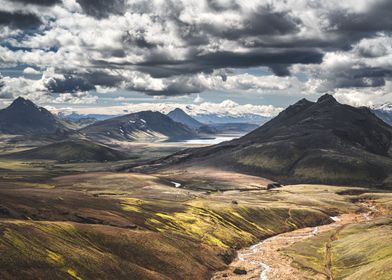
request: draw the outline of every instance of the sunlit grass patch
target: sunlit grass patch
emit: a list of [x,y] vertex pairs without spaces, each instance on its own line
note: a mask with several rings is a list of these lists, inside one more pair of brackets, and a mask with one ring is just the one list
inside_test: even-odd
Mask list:
[[332,241],[330,239],[336,230],[325,232],[316,236],[294,244],[288,248],[284,249],[284,253],[290,256],[294,261],[294,265],[303,269],[310,269],[325,274],[326,245],[329,241],[331,245],[331,255],[332,265],[331,270],[335,279],[348,279],[352,280],[371,279],[380,279],[385,280],[390,279],[388,275],[392,275],[392,222],[390,218],[386,219],[384,218],[368,223],[348,225],[340,230],[337,235],[337,239]]

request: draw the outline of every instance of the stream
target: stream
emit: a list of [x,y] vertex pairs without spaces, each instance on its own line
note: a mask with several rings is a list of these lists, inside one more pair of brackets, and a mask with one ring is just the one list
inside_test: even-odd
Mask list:
[[[264,246],[270,242],[280,238],[285,238],[285,239],[289,238],[286,236],[278,235],[273,237],[266,239],[259,243],[252,246],[247,249],[251,251],[251,253],[244,253],[240,252],[238,255],[238,259],[243,262],[245,262],[249,261],[250,264],[254,265],[258,265],[261,270],[260,276],[259,279],[262,280],[269,280],[268,276],[271,271],[272,273],[272,268],[267,264],[261,261],[249,260],[248,261],[247,256],[252,256],[259,253],[263,250],[263,246]],[[309,233],[297,235],[298,236],[293,236],[290,238],[298,238],[302,239],[310,237],[317,235],[318,231],[319,231],[319,227],[317,226],[318,227],[313,227]]]
[[[371,219],[372,214],[377,210],[374,206],[366,207],[370,211],[360,214],[344,214],[340,216],[330,217],[333,223],[325,225],[300,229],[285,233],[280,234],[264,240],[250,247],[239,250],[237,259],[235,259],[228,270],[216,273],[212,280],[231,279],[235,280],[240,279],[258,279],[262,280],[281,279],[303,279],[304,273],[291,266],[291,259],[279,253],[280,249],[291,245],[297,242],[317,235],[318,233],[340,228],[344,225],[360,221],[358,220],[367,221]],[[233,273],[233,268],[240,268],[245,271],[242,275]],[[314,279],[325,279],[325,275],[321,278],[311,278]]]

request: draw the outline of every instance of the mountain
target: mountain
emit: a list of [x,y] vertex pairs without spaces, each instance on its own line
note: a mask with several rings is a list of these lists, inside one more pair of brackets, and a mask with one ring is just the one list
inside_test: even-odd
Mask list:
[[40,147],[29,150],[7,155],[6,157],[9,158],[36,159],[55,160],[61,162],[84,162],[97,161],[101,162],[106,161],[116,161],[124,159],[127,157],[123,152],[89,141],[83,140],[69,140],[61,142],[55,143]]
[[389,104],[390,103],[374,108],[373,107],[373,112],[380,118],[390,125],[392,125],[392,104]]
[[54,116],[47,110],[44,108],[36,106],[34,103],[19,96],[10,106],[4,109],[0,110],[0,133],[6,134],[25,135],[57,134],[61,135],[70,131],[63,122]]
[[155,166],[161,169],[178,167],[183,168],[194,166],[209,166],[223,169],[236,170],[241,172],[265,177],[287,183],[316,183],[358,185],[365,185],[392,184],[392,128],[373,114],[368,108],[356,108],[338,103],[331,95],[324,95],[316,103],[304,99],[289,107],[273,119],[254,131],[238,139],[205,148],[189,149],[155,162]]
[[167,114],[171,119],[179,123],[181,123],[193,129],[197,129],[204,125],[203,124],[193,118],[183,111],[182,109],[177,108]]
[[259,126],[255,124],[247,123],[219,123],[215,124],[209,124],[199,128],[199,131],[203,131],[206,127],[210,129],[211,130],[215,131],[215,134],[243,134],[248,133],[258,128]]
[[[237,123],[232,122],[224,123],[220,122],[224,119],[220,119],[218,123],[214,123],[204,124],[198,121],[190,116],[181,109],[177,108],[166,115],[168,115],[172,119],[177,122],[181,123],[193,129],[202,134],[236,134],[247,133],[257,128],[258,125],[250,123],[241,122]],[[232,120],[236,118],[230,117],[231,118],[225,117],[226,120]]]
[[213,124],[234,123],[238,123],[255,124],[259,126],[260,125],[270,120],[271,118],[258,115],[254,114],[229,115],[225,114],[225,115],[209,113],[211,114],[199,114],[193,117],[195,119],[200,122],[206,124]]
[[375,110],[372,111],[381,119],[385,122],[390,125],[392,125],[392,111]]
[[197,136],[193,130],[182,124],[174,121],[170,117],[158,112],[144,111],[142,112],[134,113],[97,122],[80,130],[81,133],[92,139],[100,141],[110,141],[114,140],[127,141],[151,141],[174,140],[180,140],[193,138]]
[[119,116],[118,115],[114,115],[94,114],[79,114],[76,112],[67,113],[63,112],[58,112],[57,116],[61,119],[69,121],[77,122],[84,119],[94,119],[95,121],[99,121],[108,119]]
[[63,112],[59,112],[57,115],[60,119],[65,121],[65,122],[74,124],[75,125],[80,129],[92,124],[98,121],[100,121],[108,119],[115,117],[117,117],[117,115],[113,115],[93,114],[89,114],[83,115],[85,114],[79,114],[75,112],[73,112],[69,114],[67,114]]

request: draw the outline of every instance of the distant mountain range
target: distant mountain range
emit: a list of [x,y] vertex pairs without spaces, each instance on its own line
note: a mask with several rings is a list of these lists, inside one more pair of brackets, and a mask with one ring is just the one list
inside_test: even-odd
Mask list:
[[110,115],[94,114],[90,114],[84,115],[73,112],[69,114],[67,114],[63,112],[58,112],[58,117],[63,120],[74,123],[80,127],[78,128],[81,128],[92,124],[98,121],[109,119],[114,117],[118,117],[115,115]]
[[44,108],[36,106],[34,103],[21,97],[19,97],[7,108],[0,110],[0,133],[4,134],[27,135],[55,134],[59,135],[63,135],[71,131],[71,129],[67,127],[66,123],[53,115],[49,111]]
[[193,118],[202,123],[207,124],[212,124],[233,123],[238,123],[255,124],[259,126],[263,124],[271,119],[270,117],[266,117],[254,114],[246,114],[235,116],[237,115],[229,115],[209,114],[201,114],[193,116]]
[[340,104],[331,95],[324,95],[316,103],[304,99],[289,107],[272,120],[245,136],[235,140],[208,147],[195,149],[188,149],[154,163],[161,169],[178,167],[183,168],[190,166],[214,167],[233,170],[274,179],[287,183],[316,183],[341,184],[379,185],[392,184],[392,127],[381,120],[367,108],[357,108]]
[[173,121],[170,117],[158,112],[144,111],[145,112],[134,113],[101,121],[95,123],[80,130],[81,133],[91,139],[99,141],[109,142],[114,140],[125,141],[139,141],[182,140],[198,137],[195,131],[181,123]]
[[242,122],[236,123],[232,122],[224,123],[219,122],[217,123],[211,123],[205,124],[198,121],[194,118],[189,115],[181,109],[177,108],[167,114],[171,119],[175,121],[183,124],[195,130],[198,134],[206,136],[210,135],[221,134],[244,134],[249,132],[255,129],[259,126],[255,124]]
[[383,106],[379,106],[372,108],[374,113],[380,118],[390,125],[392,125],[392,106],[391,102],[386,104],[381,105]]

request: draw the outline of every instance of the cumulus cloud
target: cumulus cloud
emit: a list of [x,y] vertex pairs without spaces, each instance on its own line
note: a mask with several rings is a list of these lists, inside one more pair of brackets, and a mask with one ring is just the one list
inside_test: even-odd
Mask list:
[[[45,72],[39,80],[29,79],[23,76],[17,77],[0,76],[0,99],[13,99],[19,96],[22,96],[40,104],[45,103],[49,103],[60,104],[64,103],[77,104],[91,104],[96,103],[97,97],[89,93],[84,87],[83,83],[76,87],[67,88],[64,83],[68,78],[62,75],[54,74],[50,72]],[[77,79],[72,82],[75,83],[79,83]],[[29,72],[32,70],[37,71],[32,69],[26,71]],[[75,90],[77,88],[80,90]]]
[[[102,93],[118,89],[143,92],[153,96],[181,95],[209,91],[252,92],[259,94],[275,92],[285,94],[290,90],[293,94],[330,92],[338,94],[352,90],[363,92],[373,88],[384,93],[388,90],[388,82],[392,77],[391,41],[392,19],[389,14],[392,7],[391,0],[370,1],[366,0],[326,1],[316,0],[256,1],[234,0],[135,0],[116,0],[112,1],[96,0],[0,0],[0,68],[11,68],[20,65],[34,69],[51,70],[54,75],[44,77],[40,83],[44,90],[39,92],[47,96],[54,94],[68,94],[62,99],[69,100],[75,93],[96,90]],[[248,68],[270,69],[268,74],[244,74]],[[7,88],[14,93],[25,90]],[[298,80],[300,74],[306,79]]]
[[31,67],[26,67],[23,71],[24,74],[37,75],[41,73],[41,72]]
[[89,15],[98,18],[104,18],[109,16],[112,14],[123,14],[125,11],[125,7],[126,1],[124,0],[113,0],[109,1],[105,0],[76,0],[78,4],[82,7],[84,12]]
[[204,101],[204,99],[198,94],[194,100],[193,102],[197,104],[203,103]]
[[266,117],[271,117],[276,115],[284,109],[270,105],[258,105],[246,104],[242,105],[230,100],[226,100],[220,103],[208,102],[203,102],[199,104],[168,103],[141,103],[133,104],[125,103],[121,106],[117,106],[93,108],[89,107],[73,108],[61,108],[57,109],[53,107],[50,107],[53,112],[70,112],[75,111],[81,114],[105,114],[112,115],[123,114],[124,112],[131,113],[149,110],[156,111],[166,114],[175,109],[180,108],[192,116],[214,114],[224,116],[236,116],[238,117],[250,114]]

